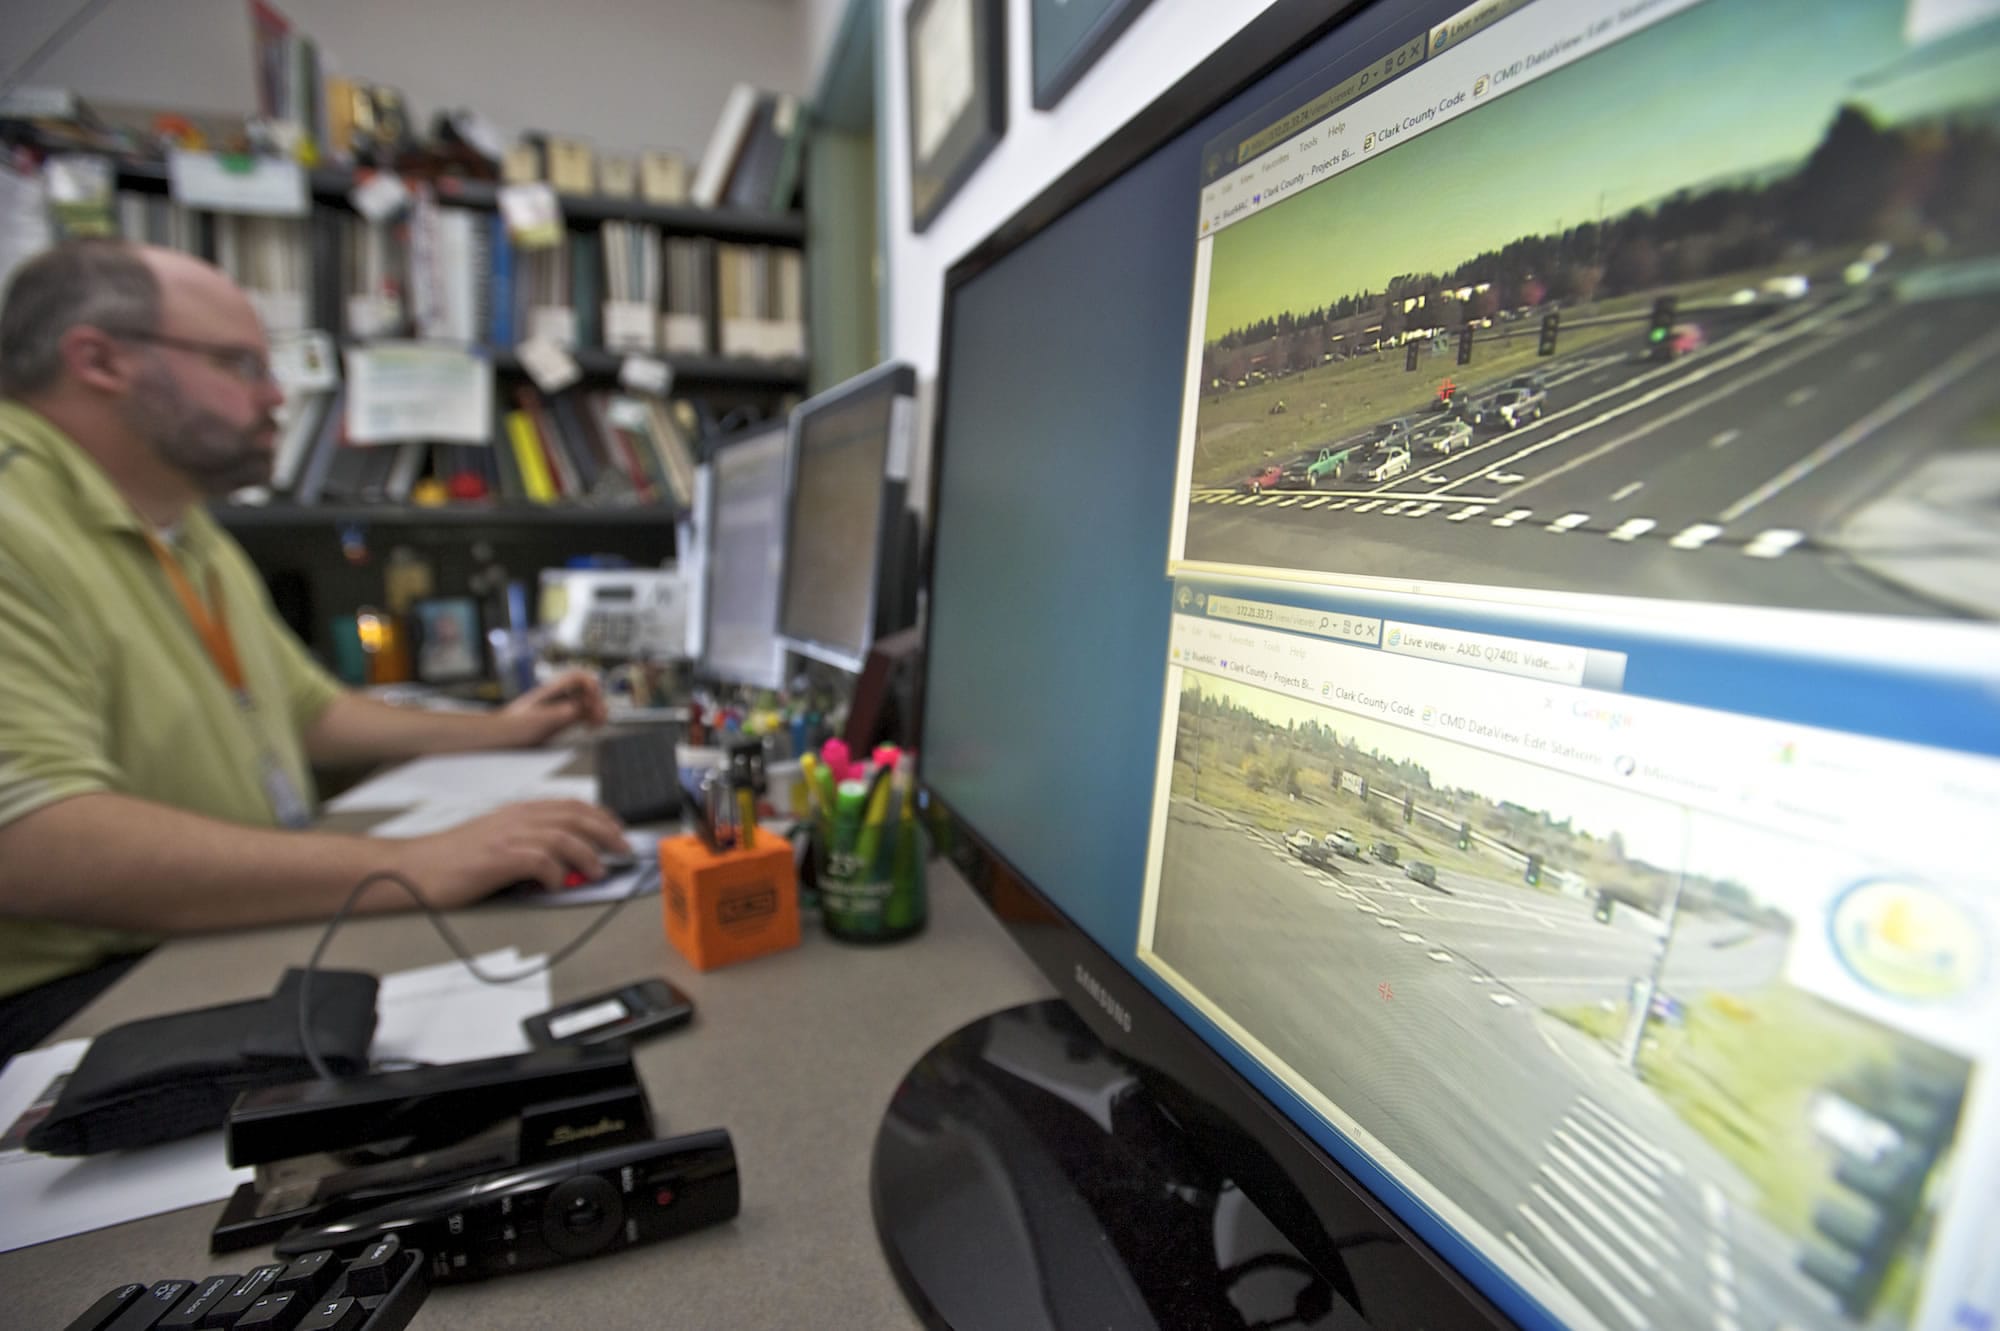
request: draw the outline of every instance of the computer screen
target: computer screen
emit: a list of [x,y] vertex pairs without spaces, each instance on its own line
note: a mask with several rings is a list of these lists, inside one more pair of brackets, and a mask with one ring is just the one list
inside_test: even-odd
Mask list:
[[1372,5],[1227,99],[1182,115],[1130,158],[1045,200],[951,275],[940,378],[921,774],[958,822],[1121,970],[1051,978],[1115,1042],[1199,1039],[1336,1174],[1355,1181],[1506,1319],[1525,1327],[1934,1328],[2000,1325],[2000,1109],[1990,1071],[2000,1050],[2000,874],[1980,840],[2000,809],[2000,332],[2000,29],[1989,8],[1888,0],[1597,3]]
[[701,662],[703,672],[716,680],[762,688],[779,688],[785,683],[785,651],[777,636],[777,606],[784,545],[785,490],[789,439],[785,426],[778,422],[717,446],[712,456],[705,569],[704,628]]
[[794,465],[780,623],[781,636],[795,651],[850,671],[859,671],[876,634],[906,626],[905,590],[911,575],[905,529],[914,374],[907,365],[889,364],[863,374],[800,405],[793,414]]

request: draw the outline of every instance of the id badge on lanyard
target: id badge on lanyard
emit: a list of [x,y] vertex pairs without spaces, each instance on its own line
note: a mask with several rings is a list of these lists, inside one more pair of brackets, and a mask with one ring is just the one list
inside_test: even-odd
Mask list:
[[[205,649],[253,731],[255,706],[227,621],[226,608],[218,581],[211,570],[208,603],[203,602],[176,558],[150,530],[145,536]],[[302,828],[310,822],[311,814],[301,791],[278,757],[260,744],[260,779],[276,823],[287,828]]]

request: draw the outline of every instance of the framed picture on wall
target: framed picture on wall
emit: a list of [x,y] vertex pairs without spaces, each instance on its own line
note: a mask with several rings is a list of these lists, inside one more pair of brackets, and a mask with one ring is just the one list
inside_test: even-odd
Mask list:
[[1004,135],[1006,126],[1005,0],[912,0],[905,14],[912,230],[922,233]]
[[1032,105],[1041,110],[1053,108],[1146,6],[1150,0],[1031,0]]

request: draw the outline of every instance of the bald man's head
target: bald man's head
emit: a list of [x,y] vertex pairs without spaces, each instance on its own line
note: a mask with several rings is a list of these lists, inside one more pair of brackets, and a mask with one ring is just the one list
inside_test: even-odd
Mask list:
[[221,269],[191,256],[159,247],[92,240],[66,243],[32,259],[15,273],[0,312],[0,393],[61,414],[74,436],[101,457],[106,449],[146,452],[203,493],[217,494],[269,480],[275,434],[274,413],[284,396],[270,377],[265,333],[250,300]]
[[0,309],[0,395],[24,399],[54,388],[63,372],[62,337],[69,329],[81,325],[149,333],[159,330],[163,294],[157,270],[147,257],[152,249],[109,240],[70,241],[44,252],[15,269]]

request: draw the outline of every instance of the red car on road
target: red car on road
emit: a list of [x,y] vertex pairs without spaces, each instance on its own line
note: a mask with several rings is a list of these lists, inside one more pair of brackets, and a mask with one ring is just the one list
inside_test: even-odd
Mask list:
[[1239,487],[1243,492],[1254,495],[1275,487],[1281,482],[1284,473],[1282,467],[1277,464],[1270,464],[1253,473],[1242,482]]

